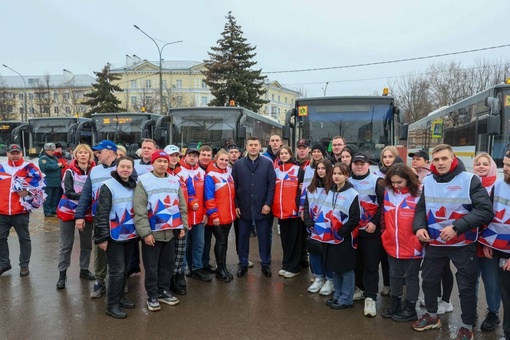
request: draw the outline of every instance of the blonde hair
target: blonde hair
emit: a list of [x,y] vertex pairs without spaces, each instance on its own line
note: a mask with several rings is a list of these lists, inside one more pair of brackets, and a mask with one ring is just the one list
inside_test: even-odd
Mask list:
[[221,148],[216,154],[214,158],[214,161],[217,161],[219,157],[219,155],[223,154],[227,156],[228,158],[229,156],[229,154],[225,149]]
[[396,159],[399,155],[398,149],[394,146],[386,146],[386,147],[382,149],[380,156],[380,161],[382,164],[383,160],[383,156],[386,151],[390,151]]
[[74,158],[75,158],[76,160],[78,151],[82,150],[82,149],[86,150],[89,154],[89,163],[93,161],[94,159],[94,154],[91,148],[88,144],[78,144],[74,150],[73,153]]

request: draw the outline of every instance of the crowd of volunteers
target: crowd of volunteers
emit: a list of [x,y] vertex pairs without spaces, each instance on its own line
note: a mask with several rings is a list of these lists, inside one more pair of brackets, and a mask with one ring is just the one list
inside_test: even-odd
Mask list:
[[[453,263],[460,300],[461,321],[456,339],[473,339],[473,327],[477,317],[476,310],[480,277],[483,282],[488,311],[480,327],[482,331],[493,331],[500,322],[499,309],[503,304],[503,328],[506,338],[510,339],[510,175],[510,150],[503,159],[503,178],[496,179],[496,164],[488,153],[480,153],[473,159],[473,173],[467,172],[464,164],[447,144],[436,145],[431,151],[421,150],[405,155],[412,159],[410,167],[399,155],[399,149],[393,146],[382,148],[377,172],[370,169],[370,157],[345,144],[344,138],[336,135],[331,141],[331,154],[322,143],[311,146],[305,139],[298,140],[295,151],[284,145],[280,136],[272,135],[266,152],[261,153],[261,140],[251,136],[242,148],[232,144],[226,149],[214,150],[208,145],[186,149],[183,155],[175,144],[161,148],[151,139],[143,139],[138,160],[127,156],[125,149],[106,139],[92,147],[80,143],[69,158],[54,143],[47,143],[39,159],[39,167],[24,160],[20,146],[12,143],[7,150],[7,161],[0,164],[0,190],[5,198],[0,205],[0,276],[11,269],[7,239],[11,227],[17,231],[20,245],[20,276],[28,276],[31,247],[28,227],[30,212],[42,206],[46,217],[60,218],[60,242],[57,289],[65,289],[76,228],[80,236],[79,277],[95,281],[90,298],[107,297],[106,314],[115,318],[127,318],[126,308],[135,308],[135,303],[126,297],[129,291],[128,276],[143,271],[148,311],[161,310],[161,304],[176,305],[180,301],[175,295],[187,294],[186,277],[209,283],[214,277],[225,283],[245,276],[254,264],[250,260],[250,236],[257,236],[262,276],[271,277],[273,228],[276,223],[283,253],[278,275],[287,280],[308,271],[312,274],[308,293],[329,296],[326,305],[335,310],[352,309],[356,300],[364,300],[363,314],[368,317],[377,316],[377,296],[389,296],[391,306],[380,311],[382,317],[398,322],[412,322],[412,328],[419,331],[442,327],[438,315],[455,310],[450,300],[454,282],[451,268]],[[227,260],[228,240],[233,224],[235,237],[235,250],[238,256],[237,272],[229,272]],[[92,252],[94,256],[94,272],[88,271]],[[211,246],[216,265],[210,263]],[[384,281],[379,284],[380,270]]]

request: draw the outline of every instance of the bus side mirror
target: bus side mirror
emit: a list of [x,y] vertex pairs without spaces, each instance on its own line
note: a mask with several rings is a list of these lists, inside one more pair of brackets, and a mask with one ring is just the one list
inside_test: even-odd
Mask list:
[[407,140],[409,125],[407,124],[401,124],[399,128],[399,140]]
[[397,121],[402,124],[405,122],[405,118],[404,111],[397,107],[396,107],[394,112],[397,118]]
[[501,120],[499,115],[491,115],[487,117],[487,134],[490,135],[498,135],[500,134],[501,126]]
[[493,115],[499,115],[501,112],[501,104],[498,98],[491,97],[487,97],[485,100],[485,105],[489,107],[490,109],[490,114]]
[[291,125],[291,118],[295,116],[296,112],[296,110],[295,109],[291,109],[286,112],[285,121],[285,125]]
[[[156,127],[154,130],[154,139],[157,140],[161,139],[162,135],[161,129],[160,127]],[[147,135],[148,133],[148,131],[144,131],[144,134]],[[143,138],[148,138],[148,136],[145,136],[145,137],[142,135]]]
[[285,124],[282,128],[282,139],[286,140],[290,140],[290,126],[286,125]]
[[246,127],[244,126],[240,126],[238,130],[238,134],[237,138],[240,139],[246,139],[246,132],[247,134]]

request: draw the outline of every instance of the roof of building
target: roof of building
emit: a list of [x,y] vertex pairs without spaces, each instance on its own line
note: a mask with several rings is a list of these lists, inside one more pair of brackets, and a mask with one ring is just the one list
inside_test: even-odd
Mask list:
[[[129,70],[135,70],[144,64],[151,64],[157,69],[159,69],[159,61],[151,61],[144,59],[143,61],[139,58],[130,57],[127,61],[127,63],[122,65],[116,65],[110,69],[112,71],[117,72],[121,71],[122,72]],[[166,70],[188,70],[197,66],[198,66],[204,63],[202,62],[190,60],[168,60],[170,61],[163,60],[162,64],[162,68]]]
[[[65,76],[67,75],[25,75],[23,76],[26,82],[27,88],[32,88],[47,87],[47,77],[49,77],[49,84],[50,88],[63,87],[91,87],[92,84],[96,82],[95,78],[89,75],[82,74],[84,75]],[[23,79],[19,76],[2,76],[2,79],[5,81],[4,86],[12,88],[23,88],[24,84]]]

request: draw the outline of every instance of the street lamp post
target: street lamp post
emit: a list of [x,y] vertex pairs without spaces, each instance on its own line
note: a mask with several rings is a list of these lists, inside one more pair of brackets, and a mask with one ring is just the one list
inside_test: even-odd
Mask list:
[[325,97],[326,96],[327,90],[327,89],[329,82],[326,82],[325,87],[321,89],[323,89],[323,93]]
[[4,64],[1,65],[17,74],[22,78],[24,85],[24,118],[23,116],[20,118],[26,122],[28,122],[27,103],[27,88],[25,79],[20,73],[15,70]]
[[149,35],[136,25],[133,25],[134,27],[145,35],[154,42],[158,50],[159,56],[159,80],[160,90],[159,88],[160,96],[160,113],[163,114],[163,90],[162,69],[162,53],[165,46],[182,42],[182,40],[166,43],[160,47],[156,40]]

